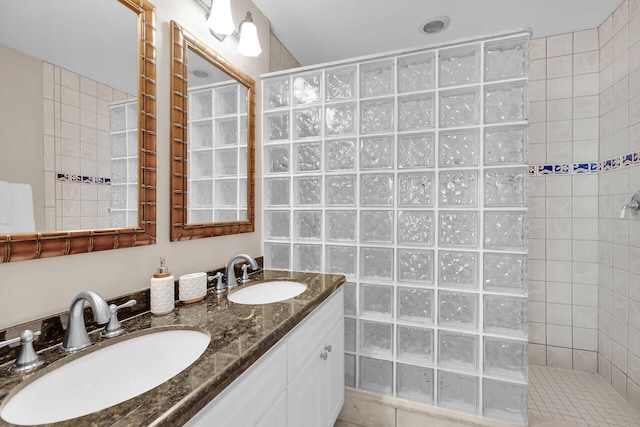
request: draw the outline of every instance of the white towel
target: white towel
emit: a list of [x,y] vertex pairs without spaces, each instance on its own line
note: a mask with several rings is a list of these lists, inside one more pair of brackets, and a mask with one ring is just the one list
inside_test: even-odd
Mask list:
[[0,233],[19,233],[34,232],[35,230],[32,190],[30,184],[8,183],[4,187],[0,181]]
[[10,226],[13,222],[13,210],[11,202],[12,196],[9,183],[5,181],[0,181],[0,229],[4,226]]

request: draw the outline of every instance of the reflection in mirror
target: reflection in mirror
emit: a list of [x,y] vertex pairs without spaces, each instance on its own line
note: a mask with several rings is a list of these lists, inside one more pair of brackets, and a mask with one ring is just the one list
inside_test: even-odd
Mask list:
[[172,42],[173,52],[172,75],[172,189],[171,240],[180,240],[254,231],[254,108],[255,82],[177,24],[172,21]]
[[[155,243],[155,81],[154,6],[144,0],[54,0],[48,1],[0,2],[0,123],[0,262],[5,262]],[[31,223],[19,219],[33,217]]]

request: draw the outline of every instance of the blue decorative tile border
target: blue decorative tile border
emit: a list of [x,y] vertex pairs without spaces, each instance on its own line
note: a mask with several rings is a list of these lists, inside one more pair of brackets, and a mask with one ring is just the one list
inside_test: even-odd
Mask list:
[[57,173],[57,178],[56,176],[57,181],[65,182],[69,182],[90,184],[107,185],[111,185],[111,178],[91,177],[87,176],[83,176],[72,174]]
[[558,175],[589,173],[595,173],[613,170],[634,165],[640,165],[640,152],[637,152],[615,157],[610,159],[597,162],[572,163],[550,164],[545,164],[529,165],[529,176]]

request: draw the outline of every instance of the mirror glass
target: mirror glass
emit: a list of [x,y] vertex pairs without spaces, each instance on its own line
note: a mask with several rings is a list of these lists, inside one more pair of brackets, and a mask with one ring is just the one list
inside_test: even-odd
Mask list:
[[[156,56],[153,41],[153,5],[143,0],[23,0],[0,2],[0,159],[0,213],[0,250],[0,261],[25,259],[146,244],[155,240],[155,168],[150,174],[146,167],[155,165],[155,112],[146,115],[139,112],[155,107],[155,83],[155,63],[149,63],[147,55]],[[33,254],[11,252],[11,245],[19,241],[32,244],[37,248]],[[149,155],[141,156],[141,147],[152,148]],[[50,245],[65,248],[54,251]]]
[[172,92],[173,142],[172,239],[177,240],[253,231],[254,203],[253,185],[254,113],[254,102],[255,82],[214,51],[173,21],[172,29],[174,52]]

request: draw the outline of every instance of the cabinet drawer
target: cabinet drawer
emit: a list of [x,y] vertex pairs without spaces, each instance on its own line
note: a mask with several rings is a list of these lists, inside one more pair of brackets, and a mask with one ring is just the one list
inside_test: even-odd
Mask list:
[[334,292],[330,298],[325,301],[305,319],[287,339],[288,363],[288,381],[294,379],[297,374],[305,363],[313,357],[320,357],[320,350],[324,340],[335,324],[341,320],[344,314],[343,303],[343,289],[340,288]]

